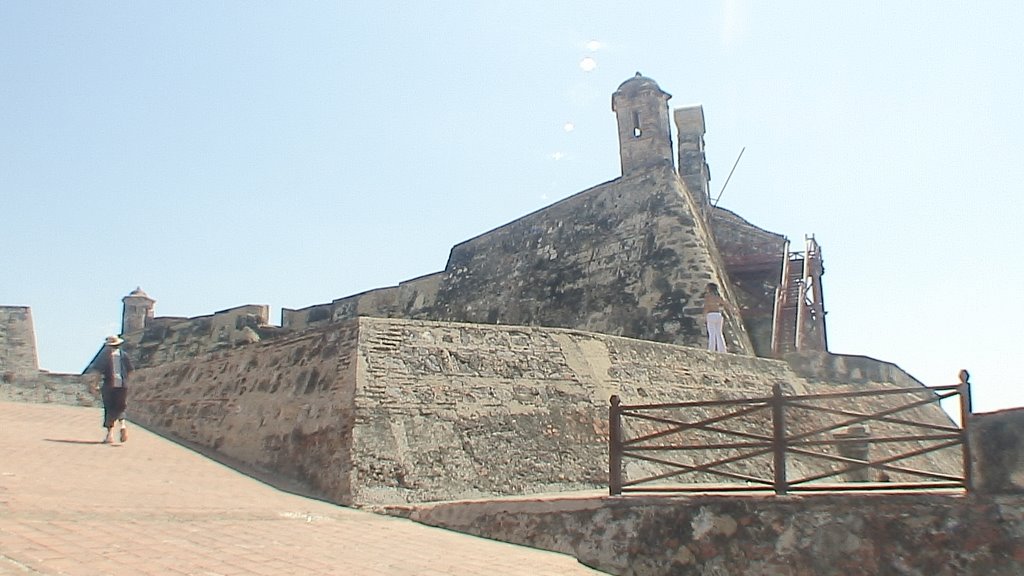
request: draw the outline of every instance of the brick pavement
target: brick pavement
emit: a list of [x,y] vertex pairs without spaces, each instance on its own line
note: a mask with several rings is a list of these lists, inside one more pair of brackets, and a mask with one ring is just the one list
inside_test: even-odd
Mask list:
[[102,434],[100,409],[0,402],[0,576],[45,574],[54,576],[153,575],[233,576],[238,575],[331,575],[374,576],[397,575],[599,575],[567,556],[502,543],[423,526],[410,521],[337,506],[279,491],[135,426],[126,444],[102,445]]

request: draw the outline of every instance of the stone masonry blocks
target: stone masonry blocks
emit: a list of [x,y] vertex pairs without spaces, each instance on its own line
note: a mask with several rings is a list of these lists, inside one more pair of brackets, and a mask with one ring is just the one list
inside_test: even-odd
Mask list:
[[[346,505],[369,505],[474,498],[606,487],[608,400],[615,393],[631,404],[765,396],[777,382],[795,392],[836,389],[834,385],[813,384],[793,372],[785,362],[565,329],[464,324],[364,317],[285,337],[138,370],[130,410],[133,418],[154,430],[203,446],[259,470],[303,484],[311,494]],[[626,474],[646,474],[658,470],[634,464]],[[959,462],[937,463],[955,471]]]

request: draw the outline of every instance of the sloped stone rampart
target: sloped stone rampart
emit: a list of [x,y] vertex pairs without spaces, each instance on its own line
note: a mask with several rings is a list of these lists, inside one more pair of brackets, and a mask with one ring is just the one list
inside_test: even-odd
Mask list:
[[[706,346],[701,298],[708,281],[727,289],[727,282],[713,244],[682,183],[671,168],[649,170],[597,186],[453,247],[433,319],[475,323],[554,326],[692,346]],[[747,354],[752,349],[742,324],[727,316],[726,336],[732,351]]]
[[214,451],[235,462],[300,483],[306,491],[342,504],[352,503],[350,482],[352,429],[357,421],[353,408],[358,323],[351,322],[268,343],[251,344],[226,351],[210,353],[188,360],[176,361],[135,371],[129,399],[130,418],[153,430]]
[[[707,345],[702,305],[705,288],[710,281],[719,285],[728,301],[735,301],[723,264],[702,216],[672,167],[658,167],[598,185],[454,246],[445,270],[392,287],[378,289],[299,310],[282,310],[282,326],[297,330],[367,316],[468,323],[560,327],[698,347]],[[731,352],[751,355],[753,348],[742,320],[727,313],[724,333]]]

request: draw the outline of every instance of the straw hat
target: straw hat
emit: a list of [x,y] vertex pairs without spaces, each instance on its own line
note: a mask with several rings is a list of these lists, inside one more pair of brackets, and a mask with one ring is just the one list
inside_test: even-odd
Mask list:
[[118,346],[124,342],[124,340],[118,336],[114,335],[106,337],[105,344],[109,346]]

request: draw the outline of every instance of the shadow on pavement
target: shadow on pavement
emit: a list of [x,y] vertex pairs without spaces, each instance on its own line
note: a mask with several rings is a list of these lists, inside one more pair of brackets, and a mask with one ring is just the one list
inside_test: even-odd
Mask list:
[[[102,441],[81,440],[65,439],[58,439],[44,438],[43,440],[48,442],[63,443],[71,444],[94,445],[100,445],[105,443]],[[119,444],[110,444],[113,446],[117,446]]]

